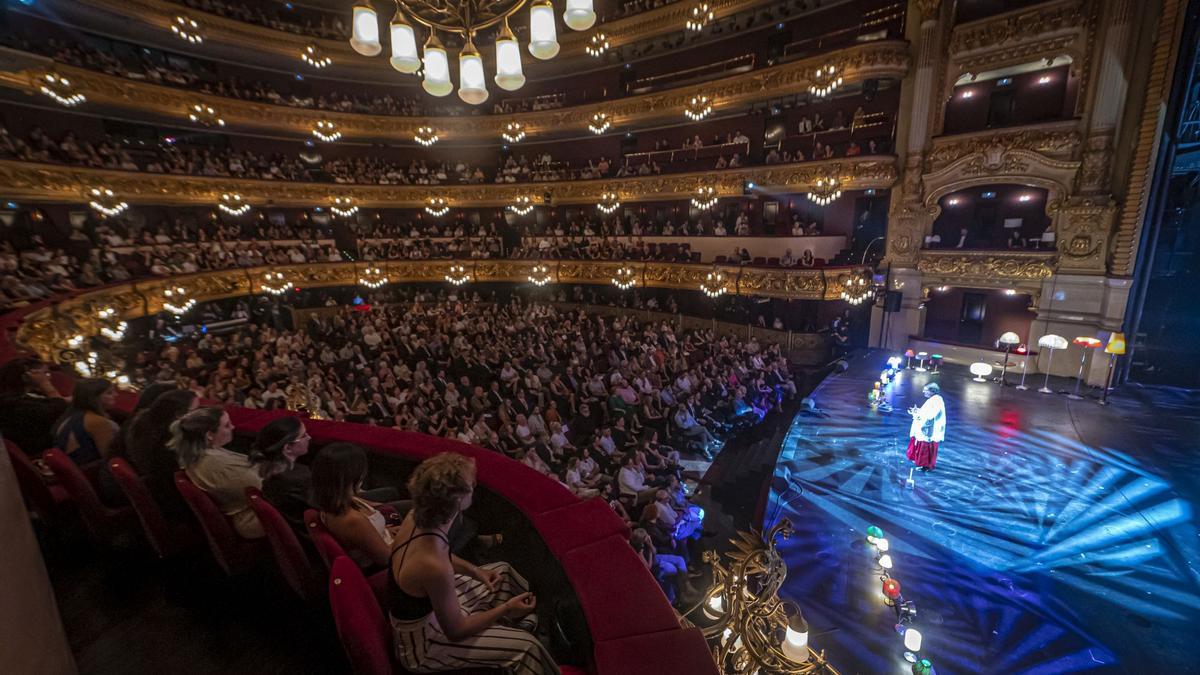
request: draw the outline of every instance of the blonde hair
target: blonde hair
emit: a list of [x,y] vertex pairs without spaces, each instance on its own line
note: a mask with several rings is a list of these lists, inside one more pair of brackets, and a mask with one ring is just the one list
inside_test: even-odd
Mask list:
[[461,498],[472,492],[476,469],[474,460],[465,456],[449,452],[439,454],[422,462],[410,477],[407,487],[413,502],[412,511],[416,525],[423,528],[431,528],[449,521],[457,514]]
[[218,431],[224,412],[220,407],[203,407],[187,413],[175,421],[170,426],[171,438],[167,446],[175,452],[180,468],[187,468],[200,460],[209,446],[208,434]]

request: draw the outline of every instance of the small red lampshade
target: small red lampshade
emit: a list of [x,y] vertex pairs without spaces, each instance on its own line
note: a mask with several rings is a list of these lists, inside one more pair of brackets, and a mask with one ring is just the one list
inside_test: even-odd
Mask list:
[[884,595],[890,599],[894,600],[900,596],[901,588],[900,581],[889,578],[882,581],[882,591]]
[[916,356],[916,354],[913,349],[907,349],[905,353],[905,357],[911,358]]
[[1079,336],[1072,340],[1073,343],[1082,347],[1089,349],[1100,347],[1103,344],[1102,341],[1094,337],[1088,336]]

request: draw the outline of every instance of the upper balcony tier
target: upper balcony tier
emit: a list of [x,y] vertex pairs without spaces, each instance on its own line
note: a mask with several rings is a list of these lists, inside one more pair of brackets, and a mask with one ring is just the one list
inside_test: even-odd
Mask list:
[[420,127],[431,127],[443,141],[497,141],[510,123],[520,123],[527,136],[587,134],[597,112],[607,116],[611,134],[663,123],[684,121],[684,107],[699,92],[711,97],[714,116],[773,99],[807,92],[816,68],[835,64],[843,74],[843,86],[848,87],[871,79],[902,78],[909,69],[908,42],[888,40],[859,44],[825,54],[720,78],[704,83],[595,103],[533,112],[471,117],[407,117],[336,112],[301,108],[202,94],[187,89],[158,85],[57,63],[25,52],[8,51],[8,61],[19,65],[0,73],[0,84],[39,97],[46,73],[55,72],[70,79],[71,90],[87,97],[86,105],[119,110],[135,110],[169,119],[184,120],[196,104],[212,106],[230,129],[248,129],[310,136],[318,122],[333,122],[345,139],[373,139],[411,142]]

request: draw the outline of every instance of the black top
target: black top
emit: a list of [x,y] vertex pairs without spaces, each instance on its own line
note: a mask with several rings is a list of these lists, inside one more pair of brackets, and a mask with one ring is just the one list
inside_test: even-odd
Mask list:
[[25,394],[14,397],[6,397],[0,401],[0,432],[4,437],[18,445],[27,456],[40,457],[44,451],[54,445],[53,428],[56,422],[70,405],[65,399],[44,397],[32,394]]
[[401,555],[399,568],[392,571],[390,559],[386,596],[389,614],[398,621],[411,621],[422,618],[433,612],[432,601],[427,597],[419,597],[408,594],[398,584],[396,580],[396,574],[402,569],[408,546],[415,539],[426,536],[435,536],[447,543],[449,556],[449,541],[440,532],[426,532],[413,535],[393,550],[391,554],[392,559],[399,550],[404,549],[405,553]]
[[176,454],[166,446],[168,438],[167,427],[161,424],[139,424],[140,414],[125,432],[124,454],[136,472],[143,477],[147,489],[167,519],[173,522],[190,522],[193,516],[174,483],[174,474],[180,468]]
[[300,537],[302,542],[308,537],[303,518],[305,510],[314,508],[309,502],[309,494],[311,486],[311,472],[308,466],[297,463],[293,468],[271,476],[262,482],[262,492],[265,499],[277,509],[292,528]]

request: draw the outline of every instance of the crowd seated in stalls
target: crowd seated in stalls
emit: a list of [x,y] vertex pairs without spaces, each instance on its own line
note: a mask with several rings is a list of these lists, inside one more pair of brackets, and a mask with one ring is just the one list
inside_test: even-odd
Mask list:
[[348,28],[343,21],[340,13],[322,11],[307,7],[298,10],[289,2],[286,8],[271,4],[252,4],[229,2],[222,0],[183,0],[184,4],[191,8],[225,17],[274,29],[317,38],[336,40],[344,40],[350,37]]

